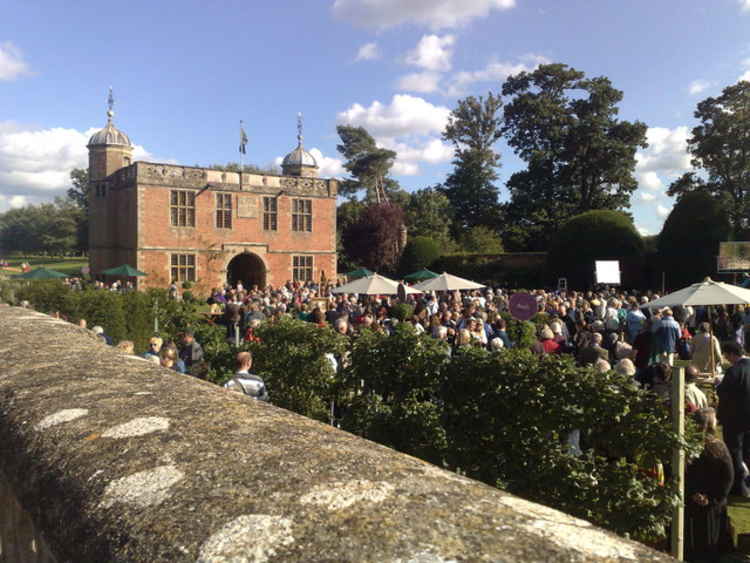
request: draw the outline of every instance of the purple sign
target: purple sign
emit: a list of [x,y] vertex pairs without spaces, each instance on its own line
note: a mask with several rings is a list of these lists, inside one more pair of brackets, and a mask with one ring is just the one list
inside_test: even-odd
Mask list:
[[535,297],[528,293],[515,293],[510,297],[509,304],[509,309],[511,314],[515,319],[523,321],[530,320],[538,311],[537,301]]

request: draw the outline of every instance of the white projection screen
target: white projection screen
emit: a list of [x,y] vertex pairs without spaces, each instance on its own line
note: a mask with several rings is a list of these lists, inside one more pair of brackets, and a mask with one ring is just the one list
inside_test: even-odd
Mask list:
[[595,272],[598,285],[599,284],[620,285],[621,279],[619,261],[595,261]]

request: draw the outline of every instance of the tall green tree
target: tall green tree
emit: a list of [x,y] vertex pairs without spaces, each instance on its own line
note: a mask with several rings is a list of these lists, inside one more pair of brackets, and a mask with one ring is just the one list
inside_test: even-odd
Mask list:
[[76,214],[76,251],[80,254],[85,254],[88,249],[89,217],[89,182],[88,169],[84,168],[75,168],[70,172],[71,186],[67,191],[67,200],[78,208],[80,212]]
[[400,189],[398,183],[388,176],[390,170],[396,158],[396,152],[377,146],[375,139],[362,127],[339,125],[337,131],[341,140],[341,144],[337,145],[337,150],[345,160],[344,167],[352,177],[340,183],[339,194],[343,196],[353,196],[365,189],[365,199],[369,202],[376,202],[376,190],[382,188],[386,194]]
[[418,236],[428,237],[445,246],[450,243],[450,230],[455,212],[448,198],[438,189],[432,187],[414,191],[404,207],[410,238]]
[[692,131],[692,135],[688,142],[688,150],[692,156],[691,164],[701,173],[688,172],[670,186],[668,193],[679,198],[690,192],[699,191],[709,193],[717,199],[728,214],[736,237],[750,223],[750,81],[741,81],[736,84],[725,88],[720,96],[708,98],[698,103],[694,116],[701,122]]
[[451,112],[447,126],[442,135],[443,140],[451,142],[455,148],[454,169],[441,188],[455,210],[454,225],[454,234],[478,225],[484,225],[493,228],[499,228],[500,207],[498,200],[499,191],[495,184],[500,158],[494,147],[501,134],[501,119],[498,113],[502,107],[502,102],[499,96],[488,93],[487,98],[470,96],[459,101],[457,107]]
[[512,175],[507,185],[512,199],[506,208],[509,234],[507,242],[512,249],[536,250],[545,249],[561,224],[574,215],[597,209],[621,210],[629,207],[631,194],[638,187],[634,175],[636,150],[646,147],[646,125],[638,121],[631,122],[618,119],[618,105],[623,99],[622,91],[615,89],[607,77],[585,78],[584,73],[563,64],[542,65],[532,72],[522,72],[507,79],[502,88],[503,95],[510,98],[504,109],[504,135],[509,145],[519,157],[527,162],[527,168]]
[[60,255],[69,254],[76,251],[77,245],[77,232],[83,213],[75,204],[59,197],[52,203],[45,203],[37,205],[29,205],[22,208],[12,209],[0,215],[0,247],[8,251],[14,251],[26,253],[41,253],[51,255]]
[[84,168],[74,168],[70,173],[71,187],[68,188],[67,193],[67,198],[87,213],[89,203],[88,199],[89,193],[89,182],[88,169]]

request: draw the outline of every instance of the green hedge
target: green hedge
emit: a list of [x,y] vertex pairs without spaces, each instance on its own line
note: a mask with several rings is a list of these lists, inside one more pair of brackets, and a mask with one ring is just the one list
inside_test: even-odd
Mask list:
[[[663,537],[676,497],[673,485],[660,486],[651,473],[657,461],[667,464],[678,437],[671,431],[668,409],[654,397],[636,388],[629,377],[577,367],[569,356],[537,356],[528,351],[537,324],[546,321],[541,315],[532,322],[509,321],[508,332],[518,347],[491,353],[483,349],[464,348],[450,356],[447,346],[424,334],[418,335],[410,324],[401,322],[390,337],[367,330],[352,341],[328,328],[290,319],[264,324],[257,331],[260,341],[245,346],[255,354],[253,371],[265,378],[274,404],[322,421],[329,421],[332,403],[344,429],[561,510],[638,539]],[[176,339],[184,329],[192,326],[207,355],[206,378],[221,385],[231,375],[236,351],[226,342],[224,328],[204,322],[190,305],[167,300],[165,292],[118,294],[99,290],[69,291],[60,283],[9,284],[0,282],[0,296],[12,302],[28,299],[40,310],[65,313],[72,321],[83,316],[91,323],[100,323],[107,332],[142,342],[150,333],[156,303],[161,335]],[[581,429],[583,455],[573,455],[564,440],[573,429]],[[702,440],[689,423],[686,445],[689,455],[697,454]],[[335,356],[339,369],[335,371],[326,354]]]

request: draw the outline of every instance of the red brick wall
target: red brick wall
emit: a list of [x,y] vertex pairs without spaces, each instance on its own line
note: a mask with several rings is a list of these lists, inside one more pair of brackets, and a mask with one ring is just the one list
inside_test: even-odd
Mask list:
[[[150,275],[139,283],[141,287],[162,286],[170,282],[170,254],[175,253],[196,253],[196,267],[199,287],[204,291],[226,282],[226,266],[232,258],[246,249],[258,255],[263,261],[267,270],[266,282],[275,286],[281,285],[292,277],[292,256],[296,254],[314,254],[314,278],[318,280],[322,269],[328,279],[335,279],[336,273],[335,238],[336,226],[335,222],[336,204],[335,198],[312,197],[312,233],[292,231],[291,208],[294,196],[282,195],[278,197],[278,231],[263,231],[263,194],[209,189],[201,191],[195,190],[195,227],[172,227],[170,212],[170,187],[141,184],[139,188],[139,247],[137,267]],[[216,193],[228,193],[232,195],[232,229],[216,228]],[[238,196],[252,196],[257,198],[255,218],[238,217]]]

